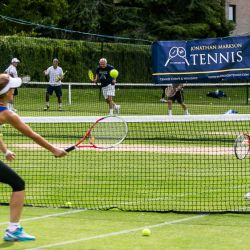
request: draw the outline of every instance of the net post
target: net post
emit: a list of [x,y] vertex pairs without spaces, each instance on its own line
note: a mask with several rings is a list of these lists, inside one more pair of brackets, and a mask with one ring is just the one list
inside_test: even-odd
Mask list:
[[246,105],[250,104],[249,103],[249,88],[247,83],[246,88]]
[[68,99],[70,106],[72,102],[72,98],[71,87],[71,83],[69,83],[68,86]]

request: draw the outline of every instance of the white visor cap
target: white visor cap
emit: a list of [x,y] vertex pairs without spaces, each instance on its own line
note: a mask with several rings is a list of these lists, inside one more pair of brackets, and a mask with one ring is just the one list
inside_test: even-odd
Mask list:
[[21,78],[13,78],[9,76],[9,80],[6,86],[1,90],[0,91],[0,95],[7,93],[10,90],[8,89],[12,89],[17,88],[21,86],[22,82]]

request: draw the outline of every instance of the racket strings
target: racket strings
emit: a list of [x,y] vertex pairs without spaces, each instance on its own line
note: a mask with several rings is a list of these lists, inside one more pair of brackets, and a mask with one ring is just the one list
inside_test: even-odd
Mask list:
[[122,122],[99,122],[93,129],[91,133],[91,136],[90,143],[95,145],[98,147],[111,147],[115,145],[120,143],[124,138],[125,137],[127,132],[126,125]]
[[235,150],[236,156],[240,159],[241,159],[245,158],[249,151],[249,138],[245,135],[241,135],[236,139],[235,144]]

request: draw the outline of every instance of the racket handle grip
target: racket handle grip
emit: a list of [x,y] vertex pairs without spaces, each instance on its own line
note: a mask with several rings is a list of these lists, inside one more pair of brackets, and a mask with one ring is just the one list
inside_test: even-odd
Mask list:
[[66,147],[65,151],[68,152],[75,150],[77,148],[75,146],[71,146],[67,148]]

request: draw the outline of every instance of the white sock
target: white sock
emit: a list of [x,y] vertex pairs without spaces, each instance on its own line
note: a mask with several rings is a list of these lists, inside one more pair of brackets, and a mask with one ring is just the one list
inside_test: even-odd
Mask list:
[[46,102],[46,106],[49,106],[50,105],[49,102]]
[[187,108],[184,112],[185,115],[188,115],[189,113]]
[[13,232],[14,231],[18,228],[21,227],[20,224],[21,223],[15,223],[9,222],[8,230]]
[[168,113],[168,115],[172,115],[172,110],[169,110]]
[[59,107],[62,107],[62,103],[59,103]]
[[110,115],[113,115],[113,109],[110,109],[109,112]]

